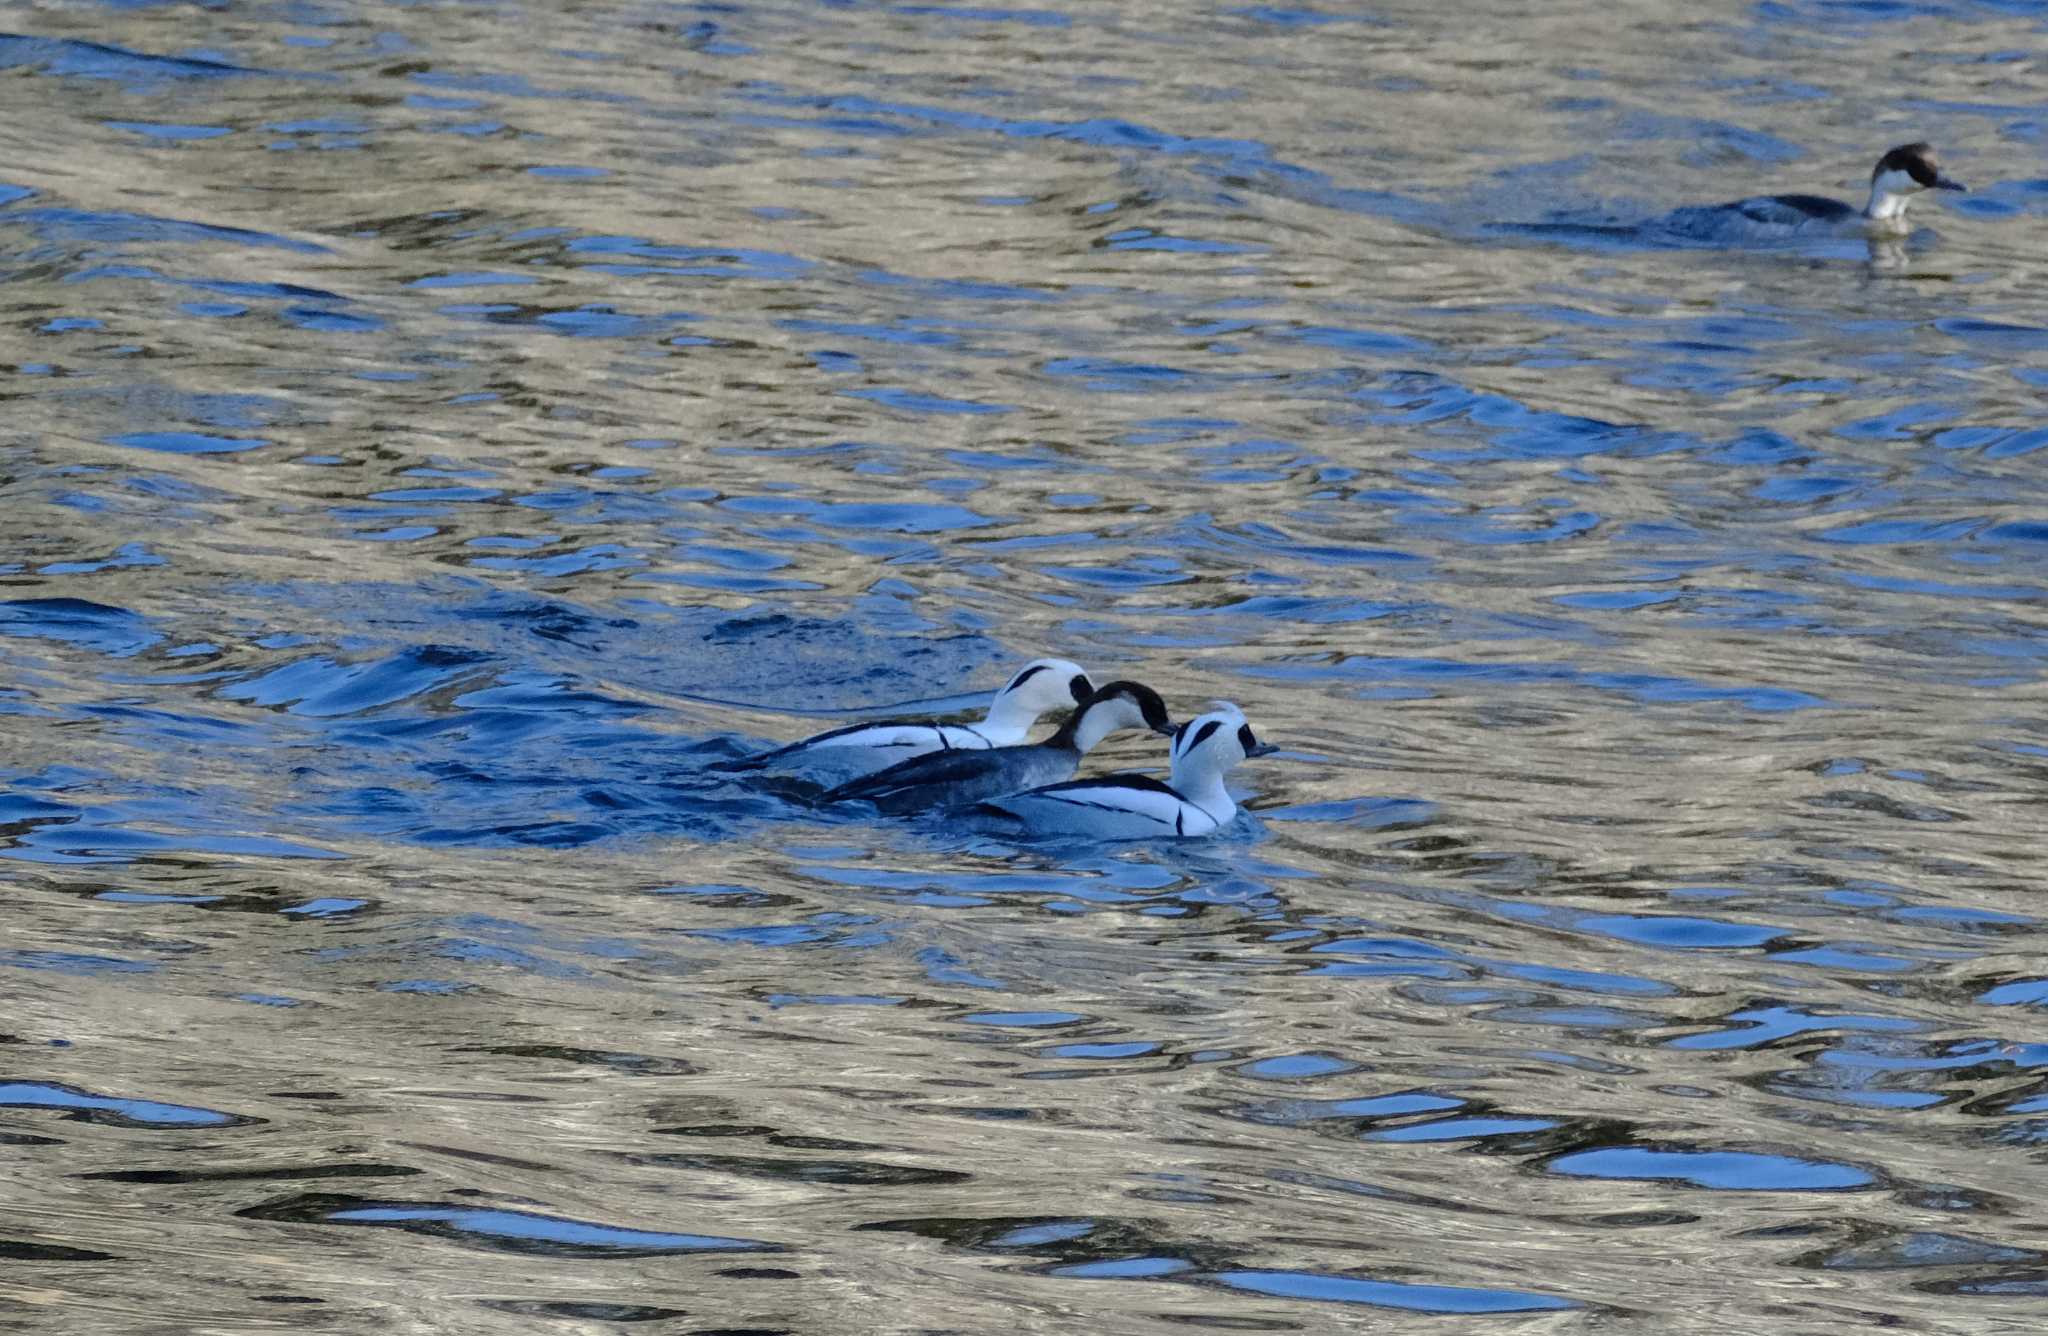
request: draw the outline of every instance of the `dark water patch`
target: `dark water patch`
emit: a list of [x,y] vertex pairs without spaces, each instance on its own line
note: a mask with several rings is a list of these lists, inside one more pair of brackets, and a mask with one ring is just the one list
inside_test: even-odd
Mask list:
[[664,1077],[695,1074],[699,1068],[681,1058],[592,1050],[557,1045],[529,1044],[518,1045],[481,1046],[458,1051],[569,1062],[577,1065],[598,1066],[627,1075]]
[[224,137],[235,132],[233,127],[225,126],[126,121],[107,121],[107,127],[139,135],[147,139],[171,142],[200,141]]
[[1004,1028],[1038,1029],[1067,1027],[1087,1022],[1094,1019],[1079,1013],[1059,1011],[997,1011],[971,1013],[960,1018],[963,1024]]
[[1841,526],[1822,531],[1815,536],[1822,541],[1840,544],[1906,546],[1953,543],[1967,538],[1983,524],[1983,520],[1931,521],[1896,519],[1879,519]]
[[656,1134],[695,1137],[718,1138],[745,1138],[766,1137],[774,1134],[776,1129],[765,1124],[742,1124],[721,1123],[717,1124],[701,1124],[655,1128]]
[[1489,971],[1506,977],[1544,984],[1569,990],[1640,997],[1669,997],[1679,995],[1680,989],[1675,985],[1664,981],[1631,975],[1547,965],[1502,961],[1488,964]]
[[2006,1006],[2048,1007],[2048,978],[2024,977],[2009,980],[1989,988],[1979,994],[1976,1000],[1985,1005]]
[[238,246],[284,250],[311,255],[328,254],[328,248],[314,243],[253,230],[131,213],[48,207],[16,210],[0,213],[0,225],[28,226],[46,241],[79,241],[102,245],[222,242]]
[[728,1174],[786,1182],[879,1187],[929,1186],[970,1181],[975,1175],[960,1171],[862,1161],[843,1161],[734,1156],[624,1153],[635,1163],[667,1169]]
[[0,1239],[0,1260],[11,1261],[73,1263],[120,1260],[117,1255],[63,1245],[24,1241]]
[[139,1184],[167,1184],[174,1185],[221,1182],[284,1182],[334,1179],[414,1177],[424,1171],[410,1166],[379,1163],[352,1163],[331,1165],[264,1166],[258,1167],[91,1171],[75,1175],[78,1179]]
[[1093,245],[1106,250],[1154,251],[1185,254],[1242,255],[1267,253],[1267,247],[1207,238],[1180,236],[1160,232],[1150,228],[1137,227],[1120,229],[1097,238]]
[[472,650],[430,645],[404,650],[382,660],[345,666],[323,655],[293,661],[253,679],[217,688],[219,697],[314,718],[358,714],[441,689],[476,676],[491,657]]
[[1935,327],[1945,334],[1968,341],[1983,344],[2003,354],[2048,349],[2048,328],[2011,324],[1970,317],[1952,317],[1934,320]]
[[791,318],[778,321],[778,327],[795,332],[827,334],[837,337],[867,340],[908,347],[952,347],[961,343],[961,332],[930,317],[905,317],[895,322],[871,324],[845,321]]
[[1016,410],[1015,405],[951,398],[932,393],[894,387],[840,391],[847,397],[869,401],[900,411],[918,414],[955,415],[988,415],[1009,413]]
[[1582,1306],[1570,1300],[1522,1291],[1419,1284],[1323,1273],[1277,1270],[1234,1270],[1209,1273],[1199,1279],[1229,1288],[1273,1297],[1447,1314],[1477,1314],[1567,1310]]
[[1370,1141],[1392,1143],[1434,1143],[1458,1141],[1512,1141],[1516,1153],[1529,1144],[1530,1134],[1557,1129],[1559,1120],[1546,1118],[1497,1116],[1493,1117],[1467,1117],[1427,1121],[1369,1132],[1363,1138]]
[[[964,1217],[930,1216],[866,1222],[853,1226],[857,1232],[905,1233],[971,1252],[1031,1256],[1055,1265],[1077,1265],[1118,1257],[1162,1251],[1148,1222],[1097,1216],[1004,1216]],[[1228,1253],[1210,1246],[1195,1250],[1210,1266],[1228,1262]]]
[[83,976],[111,974],[148,973],[160,967],[157,963],[88,953],[60,951],[0,950],[0,967],[55,972]]
[[1140,1057],[1161,1055],[1167,1047],[1160,1041],[1138,1041],[1076,1043],[1053,1045],[1036,1052],[1034,1056],[1051,1059],[1086,1061],[1117,1061]]
[[130,569],[139,567],[160,566],[166,564],[165,558],[151,551],[142,543],[123,543],[109,557],[97,560],[55,562],[47,563],[36,569],[39,575],[65,575],[90,574],[108,570]]
[[1041,369],[1048,376],[1072,379],[1093,390],[1135,392],[1175,386],[1189,379],[1193,373],[1165,365],[1133,363],[1098,357],[1061,357],[1044,363]]
[[54,639],[115,657],[130,657],[163,642],[165,635],[151,628],[143,616],[127,609],[69,597],[23,599],[0,602],[0,636]]
[[1994,525],[1984,530],[1979,536],[1979,541],[1992,542],[2008,542],[2034,544],[2048,544],[2048,520],[2029,520]]
[[1856,1230],[1854,1239],[1838,1247],[1808,1253],[1794,1260],[1792,1264],[1820,1270],[1847,1271],[1909,1270],[1918,1268],[2042,1263],[2045,1255],[2033,1249],[2003,1245],[1936,1231],[1896,1231],[1865,1226]]
[[1477,391],[1435,373],[1418,371],[1393,372],[1350,397],[1380,409],[1367,418],[1373,423],[1437,427],[1456,421],[1468,422],[1493,445],[1491,451],[1460,450],[1455,457],[1466,461],[1486,458],[1563,459],[1608,453],[1651,454],[1698,446],[1701,442],[1675,433],[1655,431],[1638,424],[1612,422],[1533,408],[1503,394]]
[[1828,1032],[1907,1033],[1925,1030],[1925,1024],[1901,1017],[1817,1014],[1789,1006],[1767,1006],[1738,1010],[1725,1018],[1730,1024],[1724,1028],[1682,1036],[1668,1041],[1670,1048],[1701,1050],[1741,1049],[1763,1047],[1792,1036]]
[[321,897],[313,900],[278,908],[277,913],[303,919],[337,919],[355,915],[375,907],[372,901],[349,897]]
[[[711,278],[743,278],[769,280],[787,280],[799,277],[813,268],[815,262],[779,252],[738,247],[667,245],[627,235],[575,237],[562,247],[568,257],[601,257],[583,266],[620,276],[648,274]],[[628,257],[641,263],[625,265],[607,257]]]
[[835,528],[916,534],[924,534],[985,527],[1000,522],[962,506],[940,503],[824,503],[788,496],[727,498],[721,505],[740,514],[803,518]]
[[62,1111],[70,1119],[109,1126],[156,1129],[241,1127],[259,1124],[265,1120],[197,1107],[139,1099],[100,1095],[72,1086],[37,1081],[9,1080],[0,1082],[0,1107],[38,1108]]
[[1696,916],[1674,915],[1614,914],[1610,915],[1582,915],[1573,920],[1572,926],[1579,930],[1647,946],[1680,950],[1741,950],[1765,945],[1786,935],[1783,930],[1764,925],[1746,924]]
[[[73,816],[34,824],[0,845],[0,859],[54,863],[125,862],[178,853],[322,860],[346,858],[340,851],[269,836],[241,834],[202,827],[209,820],[203,811],[190,807],[177,813],[176,820],[191,823],[182,831],[144,828],[165,821],[161,810],[133,810],[118,804],[78,811]],[[156,968],[154,964],[108,960],[103,968],[143,970]],[[44,967],[63,968],[63,960],[52,958]],[[13,963],[32,963],[23,958]]]
[[690,1316],[689,1310],[623,1302],[520,1299],[477,1299],[477,1305],[486,1310],[524,1317],[581,1323],[616,1323],[625,1324],[679,1320]]
[[532,1256],[600,1260],[729,1251],[780,1252],[781,1245],[749,1239],[631,1229],[533,1212],[447,1203],[378,1201],[337,1194],[308,1194],[277,1200],[236,1212],[243,1218],[282,1223],[392,1228],[469,1247]]
[[1434,345],[1427,340],[1411,336],[1369,329],[1313,326],[1295,329],[1268,329],[1265,333],[1295,340],[1312,346],[1336,349],[1344,352],[1386,356],[1424,354],[1434,350]]
[[687,897],[691,904],[724,909],[758,908],[763,909],[786,907],[799,902],[795,897],[783,894],[762,892],[746,887],[716,884],[661,887],[647,892],[654,895]]
[[1177,584],[1192,578],[1175,563],[1160,559],[1152,559],[1145,568],[1118,567],[1043,566],[1038,569],[1043,573],[1070,583],[1115,590],[1125,590]]
[[1268,1126],[1313,1126],[1335,1124],[1331,1131],[1346,1134],[1362,1131],[1381,1121],[1465,1108],[1465,1100],[1425,1091],[1408,1091],[1388,1095],[1333,1099],[1293,1099],[1238,1106],[1217,1110],[1223,1116]]
[[1576,1150],[1549,1160],[1542,1167],[1549,1172],[1576,1177],[1667,1182],[1716,1191],[1785,1192],[1857,1191],[1880,1186],[1872,1173],[1846,1164],[1773,1153],[1644,1146]]
[[96,41],[0,33],[0,69],[22,69],[49,76],[122,81],[140,87],[176,80],[212,80],[266,75],[272,73],[213,59],[154,55]]

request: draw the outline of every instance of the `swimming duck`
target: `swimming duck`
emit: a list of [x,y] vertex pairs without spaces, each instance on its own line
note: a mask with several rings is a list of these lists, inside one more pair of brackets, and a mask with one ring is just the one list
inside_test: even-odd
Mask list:
[[1223,784],[1223,775],[1247,758],[1268,754],[1277,748],[1257,738],[1237,705],[1218,701],[1211,711],[1182,724],[1173,737],[1169,783],[1143,774],[1126,773],[1050,785],[978,803],[971,810],[972,815],[1030,835],[1064,836],[1106,840],[1200,836],[1215,832],[1233,820],[1238,808]]
[[1910,230],[1906,218],[1907,206],[1915,196],[1927,190],[1964,191],[1968,188],[1941,172],[1933,148],[1925,142],[1896,146],[1883,155],[1872,171],[1868,203],[1860,210],[1845,202],[1822,196],[1801,194],[1758,196],[1716,205],[1684,207],[1674,211],[1655,224],[1662,230],[1692,240],[1716,242],[1747,242],[1841,234],[1902,235]]
[[779,748],[712,764],[719,771],[754,771],[773,766],[829,762],[837,778],[854,778],[927,753],[961,750],[984,750],[1021,744],[1041,714],[1085,701],[1095,688],[1085,672],[1070,661],[1042,657],[1027,664],[997,692],[982,722],[973,726],[910,720],[892,720],[856,724],[818,734]]
[[856,800],[871,802],[883,813],[899,815],[935,808],[961,806],[1072,777],[1082,756],[1110,734],[1121,729],[1143,726],[1167,735],[1173,731],[1164,703],[1153,689],[1133,681],[1115,681],[1098,688],[1083,701],[1055,734],[1044,742],[971,751],[959,750],[931,753],[902,761],[876,773],[839,785],[820,796],[822,804]]

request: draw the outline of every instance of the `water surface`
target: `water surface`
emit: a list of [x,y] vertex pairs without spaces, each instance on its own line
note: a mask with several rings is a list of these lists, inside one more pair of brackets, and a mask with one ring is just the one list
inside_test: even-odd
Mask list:
[[[1571,10],[1082,5],[167,6],[119,3],[19,12],[0,41],[0,302],[12,330],[0,440],[0,1121],[14,1188],[0,1226],[0,1311],[23,1328],[793,1332],[1577,1331],[2034,1333],[2048,1289],[2048,1049],[2039,867],[2048,761],[2044,561],[2041,6],[1906,4]],[[1252,814],[1228,840],[1035,848],[809,810],[704,765],[871,713],[972,711],[1019,661],[1049,652],[1156,685],[1183,716],[1227,696],[1285,751],[1237,775]],[[1922,202],[1906,246],[1687,251],[1523,224],[1613,226],[1765,188],[1856,195],[1879,151],[1921,137],[1974,192]],[[1160,749],[1126,735],[1099,764],[1157,766]]]

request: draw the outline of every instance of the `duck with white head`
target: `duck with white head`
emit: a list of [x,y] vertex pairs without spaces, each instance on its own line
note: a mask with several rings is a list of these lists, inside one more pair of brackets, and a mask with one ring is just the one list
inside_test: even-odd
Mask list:
[[923,755],[826,791],[819,802],[866,801],[890,815],[965,805],[1069,778],[1077,771],[1081,758],[1114,731],[1143,726],[1163,735],[1174,732],[1162,699],[1149,687],[1133,681],[1115,681],[1093,691],[1053,736],[1042,743],[995,748],[983,751],[950,751]]
[[1040,715],[1082,703],[1095,689],[1083,669],[1066,660],[1046,658],[1029,662],[998,691],[979,724],[951,724],[920,720],[890,720],[856,724],[822,733],[779,748],[714,763],[713,770],[739,772],[788,767],[828,766],[836,779],[853,779],[928,753],[962,750],[985,750],[1021,744]]
[[979,803],[971,809],[972,816],[1005,831],[1029,835],[1110,840],[1193,837],[1215,833],[1235,819],[1238,809],[1223,780],[1242,761],[1278,750],[1256,736],[1238,705],[1216,701],[1208,712],[1182,724],[1173,736],[1170,778],[1166,783],[1147,775],[1126,773],[1055,784]]

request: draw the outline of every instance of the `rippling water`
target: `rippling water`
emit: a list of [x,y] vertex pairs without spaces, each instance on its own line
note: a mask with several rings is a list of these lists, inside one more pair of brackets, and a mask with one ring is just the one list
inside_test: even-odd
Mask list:
[[[0,43],[0,303],[8,328],[0,519],[0,1142],[0,1315],[42,1330],[926,1332],[1257,1330],[2039,1333],[2048,1288],[2048,969],[2039,899],[2048,745],[2045,614],[2042,5],[1921,3],[1347,8],[781,4],[168,6],[145,1],[16,10]],[[1235,839],[1035,849],[812,812],[705,763],[871,713],[972,711],[1020,660],[1049,652],[1158,686],[1181,716],[1229,696],[1284,750],[1237,773],[1254,815]],[[1855,195],[1878,151],[1919,137],[1976,190],[1920,203],[1910,243],[1705,252],[1630,241],[1632,221],[1765,188]],[[1096,767],[1157,765],[1159,748],[1126,734]]]

